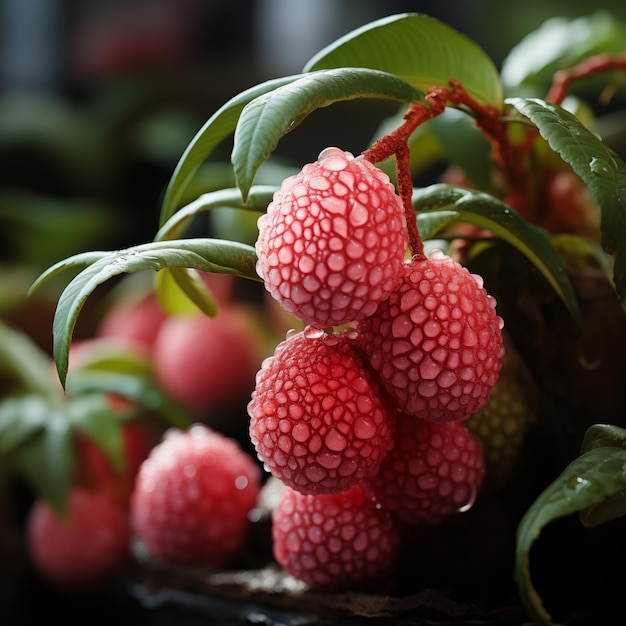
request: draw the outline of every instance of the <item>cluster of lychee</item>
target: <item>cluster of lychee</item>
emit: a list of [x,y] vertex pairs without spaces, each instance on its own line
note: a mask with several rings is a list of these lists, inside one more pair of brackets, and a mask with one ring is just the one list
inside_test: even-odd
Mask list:
[[[480,279],[442,252],[410,254],[407,213],[388,176],[365,158],[330,147],[298,174],[285,180],[259,222],[257,271],[269,292],[284,310],[302,322],[305,330],[289,333],[259,368],[248,407],[250,438],[259,459],[282,489],[272,513],[272,549],[277,562],[290,574],[318,589],[368,588],[394,570],[407,526],[437,524],[472,505],[485,472],[482,446],[467,426],[467,419],[484,405],[499,375],[503,353],[502,322]],[[130,538],[134,535],[154,559],[222,567],[242,552],[249,535],[250,513],[263,496],[260,464],[235,441],[202,423],[184,431],[171,429],[133,465],[123,503],[101,498],[103,489],[84,484],[71,495],[65,524],[44,504],[34,508],[29,527],[33,559],[50,579],[67,586],[98,580],[117,571],[127,557]],[[159,312],[152,326],[143,314],[136,330],[153,353],[156,370],[175,373],[158,377],[168,392],[191,408],[214,392],[213,387],[186,393],[199,387],[194,355],[203,351],[197,335],[201,319],[167,321]],[[233,307],[217,315],[226,324]]]
[[289,572],[315,588],[338,589],[367,585],[394,569],[404,526],[437,524],[472,505],[485,472],[481,445],[466,425],[468,418],[485,404],[497,380],[503,355],[502,322],[480,279],[441,251],[413,255],[408,249],[407,213],[388,176],[365,158],[330,147],[298,174],[286,179],[258,223],[257,270],[270,294],[289,312],[306,324],[305,330],[289,335],[262,364],[248,408],[251,440],[266,469],[285,486],[273,518],[272,536],[275,559]]

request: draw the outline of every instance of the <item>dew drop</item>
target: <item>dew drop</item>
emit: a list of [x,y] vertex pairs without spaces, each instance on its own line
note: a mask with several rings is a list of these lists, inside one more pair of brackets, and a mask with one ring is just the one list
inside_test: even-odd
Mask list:
[[286,333],[286,339],[290,339],[299,334],[301,331],[297,329],[291,328]]
[[235,479],[235,485],[236,489],[240,490],[244,490],[248,486],[249,482],[248,478],[246,476],[243,475],[239,476]]
[[606,178],[611,178],[612,176],[611,169],[606,161],[597,157],[593,157],[589,164],[591,171],[601,177]]
[[456,489],[453,496],[454,500],[458,501],[461,503],[458,509],[457,509],[459,513],[467,512],[474,504],[477,494],[477,488],[472,484],[468,484],[466,485],[459,485]]
[[590,481],[579,476],[571,476],[566,482],[567,487],[577,493],[591,485]]
[[336,147],[330,147],[323,150],[318,156],[318,160],[325,169],[333,171],[340,171],[345,169],[349,161],[354,159],[353,155]]
[[303,331],[306,338],[310,340],[319,339],[325,335],[325,330],[317,328],[313,326],[308,325]]
[[197,468],[194,464],[190,463],[186,463],[183,469],[183,472],[185,476],[191,478],[195,476],[197,472]]

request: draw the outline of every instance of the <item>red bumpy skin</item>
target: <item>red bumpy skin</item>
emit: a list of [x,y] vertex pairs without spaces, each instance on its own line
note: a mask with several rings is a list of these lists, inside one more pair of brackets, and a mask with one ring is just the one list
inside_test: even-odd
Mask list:
[[255,389],[248,407],[250,422],[250,436],[259,457],[271,473],[287,485],[305,494],[332,493],[346,490],[377,471],[380,463],[392,445],[390,419],[380,387],[365,364],[354,331],[327,334],[309,327],[279,344],[273,356],[265,360],[257,375]]
[[503,321],[495,311],[495,299],[488,295],[479,276],[470,274],[468,270],[436,249],[428,258],[407,262],[399,285],[374,315],[359,323],[359,334],[363,349],[387,390],[397,401],[402,410],[419,418],[440,421],[465,419],[485,404],[498,376],[504,351],[502,336]]
[[273,517],[272,529],[273,549],[276,560],[289,573],[313,588],[329,591],[368,588],[380,581],[393,570],[396,562],[400,539],[399,531],[389,514],[364,495],[360,485],[348,491],[329,495],[305,495],[287,488],[283,492]]
[[316,162],[305,165],[301,172],[284,180],[265,214],[258,219],[259,234],[256,244],[258,258],[257,271],[269,292],[287,311],[306,323],[319,328],[340,325],[372,314],[380,301],[384,300],[396,285],[407,247],[406,223],[401,201],[387,175],[366,160],[336,148],[326,148]]
[[130,555],[130,527],[127,509],[118,501],[81,488],[75,488],[69,493],[67,517],[60,517],[47,502],[37,499],[27,518],[27,539],[29,554],[38,572],[52,585],[68,592],[92,590],[110,581],[121,569]]
[[410,525],[434,525],[472,506],[485,473],[482,446],[463,420],[441,423],[423,420],[401,413],[396,418],[395,446],[392,454],[383,462],[377,475],[363,482],[364,491],[392,514],[397,521]]
[[260,488],[260,470],[252,458],[241,449],[236,442],[202,425],[194,425],[187,432],[174,429],[169,430],[140,468],[131,502],[131,518],[134,529],[153,557],[167,561],[193,563],[219,567],[238,555],[244,546],[249,526],[248,513],[255,504]]

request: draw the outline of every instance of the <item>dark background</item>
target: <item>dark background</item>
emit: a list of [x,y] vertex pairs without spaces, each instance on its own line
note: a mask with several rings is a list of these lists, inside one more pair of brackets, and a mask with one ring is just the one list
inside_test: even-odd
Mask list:
[[[626,20],[624,1],[606,2],[600,8],[585,1],[527,0],[521,4],[493,0],[439,0],[435,2],[381,0],[0,0],[0,316],[17,324],[48,349],[50,345],[52,302],[23,301],[31,280],[52,263],[82,250],[125,247],[151,240],[157,228],[160,201],[171,174],[187,144],[207,118],[233,95],[266,79],[298,72],[312,55],[339,36],[378,17],[407,11],[428,13],[473,38],[499,66],[510,49],[526,34],[553,16],[583,16],[603,7]],[[0,625],[11,626],[72,622],[99,624],[175,623],[167,613],[149,616],[123,588],[112,589],[102,598],[69,598],[53,592],[32,572],[25,555],[19,525],[30,503],[28,494],[18,488],[0,501]],[[316,111],[315,120],[281,142],[278,153],[297,164],[314,160],[322,147],[334,144],[359,153],[370,140],[379,120],[360,103]],[[228,149],[224,146],[213,157],[228,159]]]

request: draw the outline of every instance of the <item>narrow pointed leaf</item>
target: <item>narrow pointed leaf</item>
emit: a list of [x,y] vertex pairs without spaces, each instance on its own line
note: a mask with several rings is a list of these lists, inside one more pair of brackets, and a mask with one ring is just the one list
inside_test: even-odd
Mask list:
[[[583,525],[588,528],[594,527],[618,517],[626,515],[626,491],[621,490],[592,506],[580,511],[580,519]],[[590,427],[586,432],[581,449],[582,453],[598,448],[606,447],[626,449],[626,430],[616,426],[605,424],[597,424]]]
[[72,428],[85,434],[106,456],[117,471],[124,471],[124,440],[121,421],[118,414],[113,410],[106,394],[102,393],[74,394],[66,409]]
[[193,268],[171,267],[159,271],[156,278],[156,291],[159,302],[164,311],[169,315],[187,314],[198,310],[211,317],[216,316],[218,308],[217,303],[209,288]]
[[25,394],[27,395],[8,397],[0,402],[0,458],[8,456],[31,439],[39,435],[45,427],[47,418],[50,412],[50,404],[43,396],[35,394]]
[[265,210],[278,187],[274,185],[258,185],[251,188],[245,203],[243,201],[239,189],[233,188],[221,189],[201,195],[194,201],[178,210],[159,230],[155,237],[155,241],[180,238],[185,228],[194,217],[201,213],[219,208],[237,208],[260,212]]
[[601,211],[601,243],[604,250],[614,256],[614,268],[613,279],[617,293],[623,304],[626,300],[626,163],[573,115],[561,107],[539,99],[511,98],[505,102],[532,121],[551,148],[561,156],[583,180]]
[[530,224],[506,204],[486,193],[443,184],[437,184],[415,191],[413,197],[413,206],[418,215],[423,212],[446,211],[439,222],[430,222],[431,235],[445,226],[452,217],[449,212],[454,211],[458,214],[457,221],[464,221],[489,230],[515,247],[533,263],[555,290],[575,319],[580,320],[580,313],[575,292],[555,249],[546,231]]
[[523,517],[518,528],[516,543],[516,559],[515,574],[520,596],[530,614],[541,624],[549,625],[553,624],[551,615],[546,610],[539,594],[532,584],[530,573],[530,553],[532,545],[539,536],[543,527],[555,519],[593,507],[618,494],[626,489],[626,450],[618,447],[598,447],[590,450],[573,461],[553,483],[540,494]]
[[24,333],[17,330],[0,321],[0,372],[4,379],[14,381],[21,387],[46,395],[57,393],[57,388],[50,376],[50,356],[45,352],[29,337]]
[[162,418],[165,423],[171,426],[183,429],[188,428],[193,422],[195,418],[171,398],[149,377],[117,371],[95,371],[87,371],[73,372],[68,379],[68,393],[81,394],[91,392],[100,392],[113,393],[129,400]]
[[271,154],[282,136],[293,129],[308,115],[315,110],[339,101],[361,98],[385,98],[410,102],[425,102],[422,92],[403,79],[390,73],[365,68],[340,68],[316,72],[302,76],[296,80],[256,98],[244,107],[235,130],[232,161],[237,182],[245,201],[258,169]]
[[199,168],[217,146],[234,131],[241,112],[245,105],[259,96],[295,80],[298,76],[288,76],[267,81],[246,90],[237,95],[230,100],[211,116],[191,141],[182,155],[168,184],[162,205],[159,226],[163,225],[178,208],[178,204],[187,186]]
[[[270,185],[257,186],[250,190],[246,203],[243,203],[239,189],[235,188],[221,189],[204,194],[176,212],[170,218],[159,230],[154,241],[174,239],[183,236],[185,228],[196,215],[212,210],[228,208],[259,212],[264,211],[271,200],[278,187]],[[194,272],[188,268],[167,268],[157,275],[157,293],[161,304],[166,311],[171,314],[183,313],[198,309],[210,316],[216,315],[217,306],[205,283],[197,278]]]
[[304,72],[341,67],[359,67],[376,69],[397,75],[421,90],[426,90],[432,86],[447,86],[450,79],[457,79],[478,102],[502,109],[502,91],[498,71],[491,59],[476,43],[447,25],[429,16],[415,13],[388,16],[365,25],[345,35],[316,54],[305,66]]
[[46,426],[37,437],[18,449],[12,457],[12,464],[19,474],[29,482],[35,494],[47,500],[57,512],[62,514],[66,509],[66,501],[72,480],[75,461],[73,451],[72,433],[67,416],[62,413],[60,409],[50,409],[46,417]]
[[232,274],[258,280],[255,270],[256,254],[251,246],[213,239],[200,238],[193,239],[153,242],[114,252],[87,267],[70,282],[60,296],[53,322],[54,356],[61,383],[65,383],[67,374],[70,342],[73,330],[78,316],[87,298],[99,286],[111,278],[120,274],[148,270],[160,270],[167,267],[189,267],[206,271]]
[[31,294],[45,282],[55,276],[68,269],[87,266],[104,257],[111,253],[107,251],[91,251],[71,256],[56,263],[49,267],[35,280],[29,289],[29,294]]
[[540,91],[538,95],[546,92],[557,70],[573,66],[585,59],[598,53],[617,52],[623,51],[625,34],[623,25],[606,11],[598,11],[590,15],[575,18],[561,17],[553,17],[542,23],[539,28],[528,34],[508,53],[502,64],[501,77],[504,84],[510,92],[520,93],[521,87],[531,86]]
[[598,447],[617,447],[626,448],[626,430],[620,427],[608,424],[595,424],[588,428],[585,434],[581,448],[581,454]]

